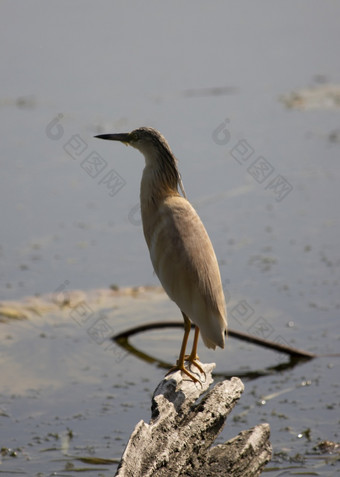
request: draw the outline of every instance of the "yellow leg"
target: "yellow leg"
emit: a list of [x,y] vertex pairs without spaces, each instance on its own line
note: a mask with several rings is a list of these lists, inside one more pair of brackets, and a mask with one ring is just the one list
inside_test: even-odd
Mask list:
[[204,370],[203,369],[196,361],[200,359],[199,358],[197,354],[198,341],[199,335],[199,329],[196,325],[195,328],[195,332],[194,339],[193,343],[192,350],[189,356],[185,357],[189,362],[198,368],[200,372],[205,374]]
[[194,361],[199,359],[198,355],[197,354],[198,341],[199,335],[199,329],[196,325],[195,327],[195,332],[193,344],[191,353],[190,354],[187,359],[189,361],[193,363]]
[[[179,357],[177,361],[176,366],[172,367],[166,375],[167,375],[175,371],[179,370],[183,372],[195,382],[200,381],[184,367],[184,361],[186,358],[185,352],[191,327],[191,323],[188,317],[182,312],[184,320],[184,334]],[[199,329],[198,332],[195,329],[195,336],[193,350],[189,358],[190,358],[194,350],[195,345],[195,357],[197,349],[197,344]],[[201,370],[200,366],[195,363],[193,359],[188,360],[194,364]],[[194,344],[196,339],[196,345]],[[195,337],[197,333],[197,338]]]

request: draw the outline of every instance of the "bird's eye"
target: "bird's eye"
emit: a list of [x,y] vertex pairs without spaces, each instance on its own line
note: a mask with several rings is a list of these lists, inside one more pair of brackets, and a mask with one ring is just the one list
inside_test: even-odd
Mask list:
[[138,134],[134,132],[132,132],[131,135],[131,139],[134,143],[135,142],[139,140]]

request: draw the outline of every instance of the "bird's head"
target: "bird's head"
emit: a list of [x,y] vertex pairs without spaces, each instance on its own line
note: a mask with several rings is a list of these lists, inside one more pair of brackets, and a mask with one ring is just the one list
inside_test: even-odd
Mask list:
[[108,140],[118,141],[131,146],[139,150],[144,155],[146,164],[148,170],[152,170],[155,179],[154,184],[159,189],[176,191],[179,185],[184,197],[186,197],[184,189],[177,166],[177,161],[170,148],[169,144],[160,132],[150,127],[141,127],[129,133],[103,134],[95,137]]
[[106,134],[94,136],[98,138],[108,140],[119,141],[127,145],[129,145],[139,150],[145,157],[147,164],[154,165],[166,157],[173,157],[170,147],[163,135],[155,129],[148,127],[141,127],[129,133]]

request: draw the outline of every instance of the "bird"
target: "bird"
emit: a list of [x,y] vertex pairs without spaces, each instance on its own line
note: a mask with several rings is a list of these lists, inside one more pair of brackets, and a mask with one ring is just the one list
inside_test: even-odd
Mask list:
[[[191,372],[191,365],[197,367],[201,373],[204,373],[197,354],[198,342],[200,333],[206,347],[214,349],[218,346],[223,349],[227,332],[227,316],[226,305],[218,262],[209,236],[198,214],[186,196],[178,167],[178,162],[164,136],[152,127],[141,127],[128,133],[101,134],[94,137],[106,140],[119,141],[138,150],[144,155],[145,161],[140,188],[140,201],[143,230],[153,268],[169,298],[176,303],[182,313],[184,321],[184,333],[178,360],[167,374],[180,370],[194,382],[199,381]],[[196,325],[191,353],[186,356],[186,348],[192,324]],[[190,371],[184,366],[188,361]]]

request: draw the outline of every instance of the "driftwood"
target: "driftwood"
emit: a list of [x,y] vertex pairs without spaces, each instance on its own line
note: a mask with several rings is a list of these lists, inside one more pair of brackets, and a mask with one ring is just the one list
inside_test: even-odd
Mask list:
[[271,446],[269,440],[270,429],[268,424],[262,424],[241,433],[226,443],[210,447],[223,427],[227,416],[232,410],[242,393],[244,388],[242,381],[236,378],[219,382],[200,399],[201,395],[207,391],[213,380],[211,373],[216,364],[200,364],[206,373],[200,373],[196,367],[192,366],[190,371],[200,377],[201,383],[195,383],[178,371],[167,376],[160,383],[154,392],[152,400],[152,416],[149,424],[139,421],[131,435],[119,465],[116,476],[123,477],[175,476],[200,477],[218,476],[247,477],[258,476],[271,457]]

